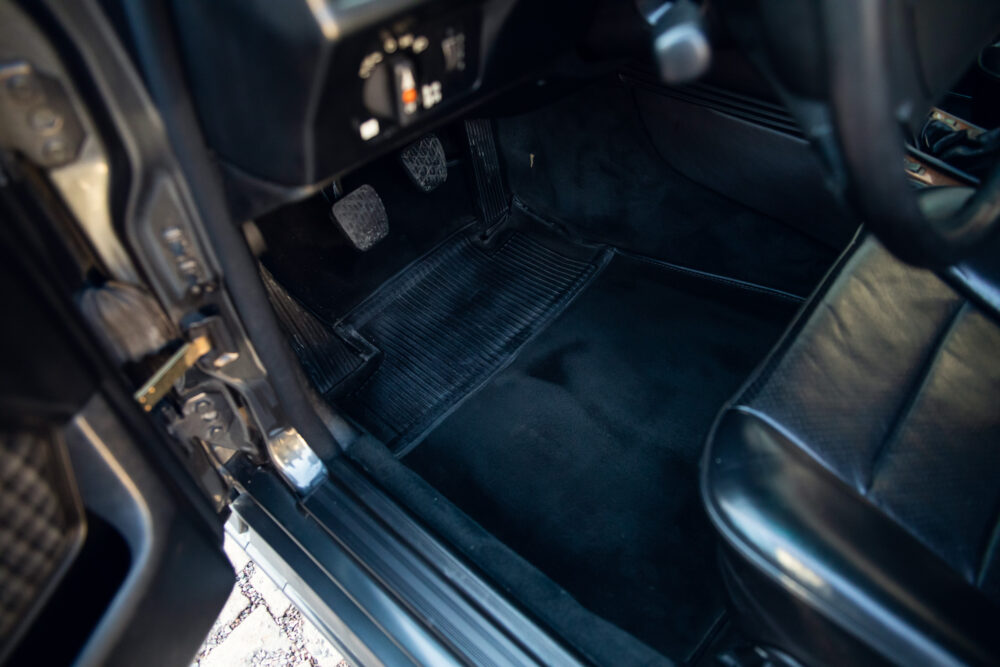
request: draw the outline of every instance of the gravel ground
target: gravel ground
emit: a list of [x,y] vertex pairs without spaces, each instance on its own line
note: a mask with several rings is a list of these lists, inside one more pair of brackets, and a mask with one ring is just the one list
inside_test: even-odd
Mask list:
[[229,667],[233,666],[264,667],[346,667],[347,663],[338,652],[301,613],[280,590],[227,534],[224,546],[237,574],[237,581],[223,609],[192,664],[201,667]]

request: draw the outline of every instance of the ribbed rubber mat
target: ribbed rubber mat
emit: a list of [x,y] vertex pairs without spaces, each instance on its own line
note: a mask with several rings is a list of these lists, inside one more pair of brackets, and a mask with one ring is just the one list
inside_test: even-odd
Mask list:
[[344,340],[302,307],[274,278],[264,266],[260,265],[260,273],[280,323],[307,375],[320,393],[326,395],[334,391],[344,380],[361,367],[370,353],[350,347]]
[[465,123],[466,132],[475,179],[477,199],[485,225],[489,227],[504,217],[510,209],[510,199],[505,187],[491,121],[487,120],[470,120]]
[[498,249],[486,250],[465,236],[454,237],[389,281],[341,321],[341,326],[354,329],[384,354],[378,369],[360,386],[337,403],[401,456],[465,398],[511,361],[515,352],[568,304],[611,257],[610,251],[596,250],[584,260],[558,252],[522,232],[514,232]]

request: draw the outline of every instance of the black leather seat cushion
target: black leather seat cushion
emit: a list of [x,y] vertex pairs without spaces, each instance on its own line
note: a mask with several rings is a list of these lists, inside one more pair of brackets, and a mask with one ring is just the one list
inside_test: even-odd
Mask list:
[[720,416],[709,442],[703,468],[703,494],[710,516],[731,548],[785,590],[892,661],[993,662],[1000,658],[1000,563],[998,559],[1000,493],[1000,328],[931,273],[902,265],[871,239],[859,242],[846,253],[762,368]]

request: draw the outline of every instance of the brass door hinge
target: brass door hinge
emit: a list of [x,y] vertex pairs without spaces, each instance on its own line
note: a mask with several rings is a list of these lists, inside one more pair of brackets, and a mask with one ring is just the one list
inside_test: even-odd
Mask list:
[[211,350],[211,344],[208,337],[202,335],[183,345],[172,355],[134,395],[135,400],[141,405],[146,412],[150,412],[169,391],[173,386],[197,361]]

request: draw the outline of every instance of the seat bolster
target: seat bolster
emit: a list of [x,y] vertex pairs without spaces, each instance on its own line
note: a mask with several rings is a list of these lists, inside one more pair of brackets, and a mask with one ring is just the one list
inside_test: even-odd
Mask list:
[[702,495],[710,517],[729,547],[788,592],[893,662],[904,664],[994,664],[1000,654],[1000,610],[949,567],[943,560],[803,450],[802,444],[763,414],[743,405],[724,410],[712,432],[702,465]]

